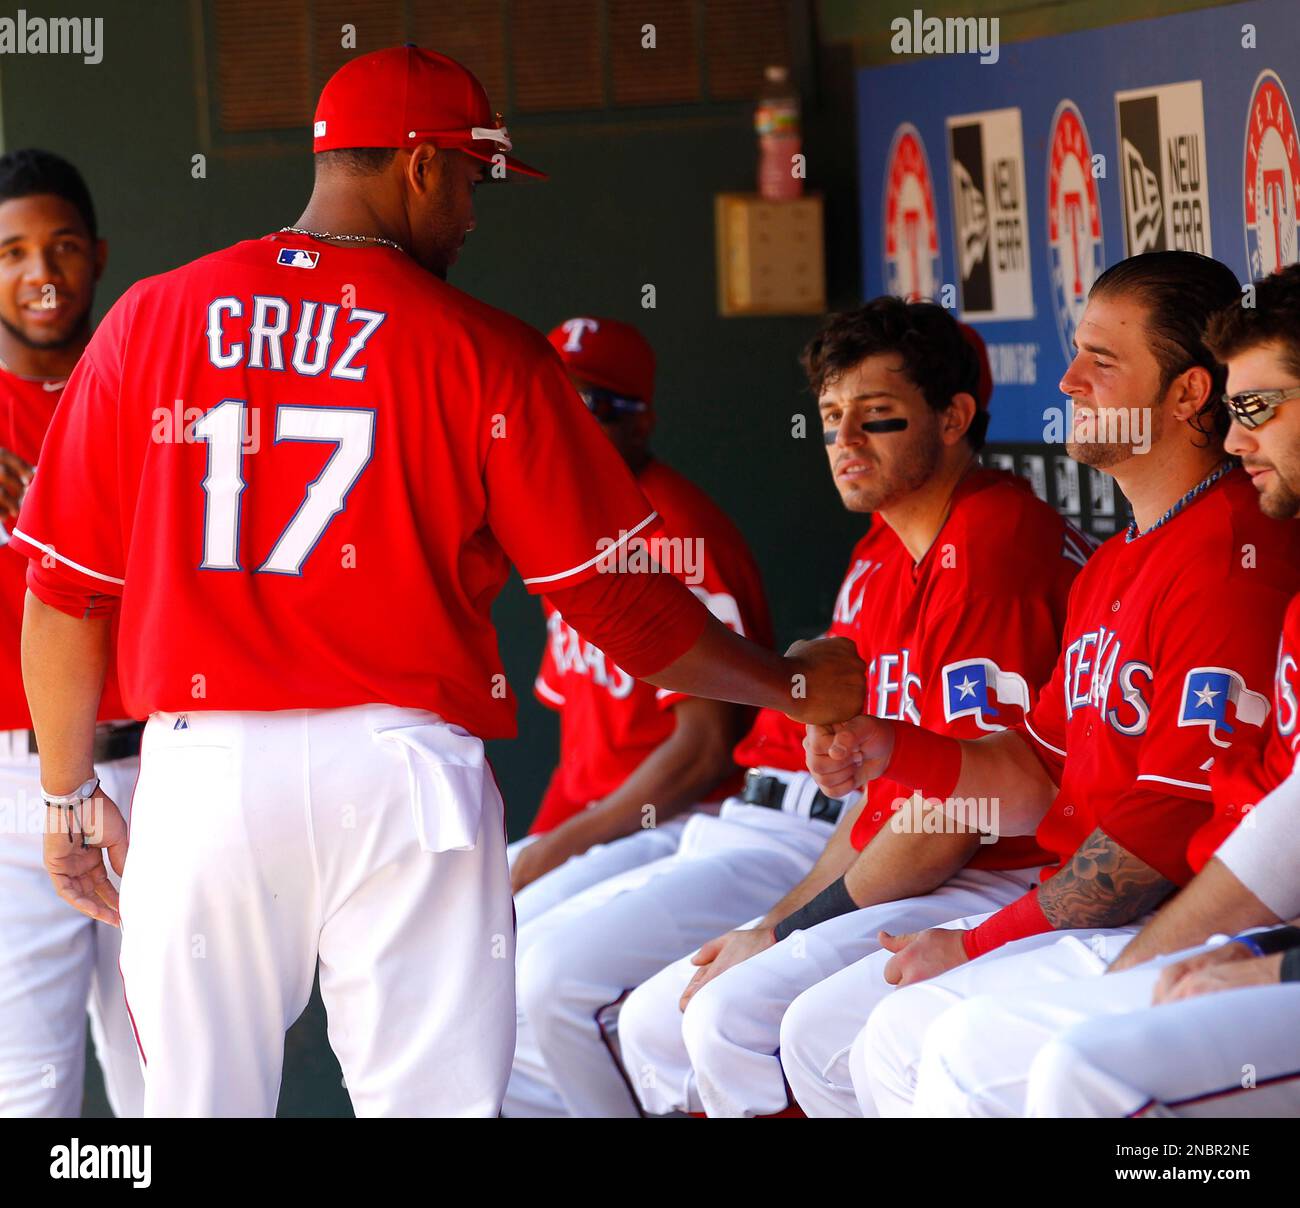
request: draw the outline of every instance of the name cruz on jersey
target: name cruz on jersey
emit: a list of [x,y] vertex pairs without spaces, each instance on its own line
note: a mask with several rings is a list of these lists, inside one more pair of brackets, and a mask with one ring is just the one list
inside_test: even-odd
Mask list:
[[293,306],[299,307],[287,363],[294,372],[307,377],[318,377],[329,365],[329,378],[360,382],[365,379],[366,366],[355,362],[371,338],[388,316],[385,312],[347,307],[336,339],[335,328],[341,305],[296,298],[293,303],[279,296],[253,294],[250,303],[232,295],[215,298],[208,304],[206,332],[209,362],[217,369],[230,369],[239,366],[283,372],[286,366],[284,338],[290,329]]

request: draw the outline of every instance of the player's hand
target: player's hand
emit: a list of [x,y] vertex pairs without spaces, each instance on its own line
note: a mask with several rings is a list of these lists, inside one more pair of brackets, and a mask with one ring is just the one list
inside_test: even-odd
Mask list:
[[1282,953],[1259,957],[1243,944],[1229,942],[1166,967],[1162,970],[1153,995],[1153,1005],[1161,1005],[1214,992],[1254,985],[1275,984],[1280,980]]
[[517,893],[532,882],[566,862],[575,852],[556,830],[542,834],[519,851],[511,871],[512,892]]
[[881,774],[892,756],[894,731],[891,723],[866,715],[860,715],[847,721],[830,726],[808,725],[804,742],[806,766],[821,790],[830,797],[843,797]]
[[924,931],[897,936],[881,931],[879,937],[882,947],[895,954],[886,965],[883,978],[891,985],[905,986],[929,979],[967,962],[962,939],[963,932],[958,929],[932,928]]
[[866,685],[866,666],[852,642],[841,637],[794,642],[785,653],[791,672],[791,698],[785,711],[793,720],[807,724],[827,725],[847,720],[862,712]]
[[0,448],[0,518],[9,520],[16,519],[24,493],[34,473],[34,468],[20,456],[6,449]]
[[706,984],[728,969],[773,946],[777,942],[773,929],[765,926],[728,932],[705,943],[692,958],[692,963],[701,966],[687,986],[678,1003],[683,1013],[692,997]]
[[121,876],[127,852],[127,826],[117,805],[102,790],[76,810],[46,807],[46,829],[44,837],[44,864],[59,896],[78,910],[94,919],[115,926],[120,926],[118,894],[110,879],[104,861],[105,851],[114,872]]

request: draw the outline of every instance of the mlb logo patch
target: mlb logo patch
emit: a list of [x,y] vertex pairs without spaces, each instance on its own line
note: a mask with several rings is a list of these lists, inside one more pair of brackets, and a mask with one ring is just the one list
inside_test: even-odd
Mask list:
[[277,265],[309,269],[314,269],[317,265],[320,252],[300,249],[282,248],[278,250]]

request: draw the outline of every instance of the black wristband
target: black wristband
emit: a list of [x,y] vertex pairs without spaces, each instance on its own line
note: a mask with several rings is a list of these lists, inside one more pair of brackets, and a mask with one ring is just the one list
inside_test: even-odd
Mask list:
[[781,941],[797,930],[807,930],[822,922],[859,909],[846,888],[844,878],[840,877],[810,901],[775,926],[774,933],[777,940]]
[[1280,982],[1300,982],[1300,947],[1294,947],[1286,950],[1281,964],[1280,975]]
[[1300,947],[1300,927],[1290,926],[1279,926],[1268,930],[1249,933],[1243,936],[1233,937],[1259,955],[1266,956]]

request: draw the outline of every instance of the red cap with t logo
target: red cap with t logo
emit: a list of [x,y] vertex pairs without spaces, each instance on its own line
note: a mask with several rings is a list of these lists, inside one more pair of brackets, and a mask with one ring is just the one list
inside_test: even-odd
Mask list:
[[655,353],[646,338],[632,325],[608,318],[576,317],[564,321],[547,335],[570,373],[595,385],[614,392],[627,399],[651,403],[654,389]]
[[975,396],[978,407],[985,410],[989,407],[994,385],[989,356],[985,342],[977,330],[968,324],[959,322],[958,326],[964,339],[976,353],[979,365],[977,392]]
[[360,55],[340,68],[324,86],[315,112],[313,152],[357,148],[410,148],[426,142],[440,148],[455,148],[488,163],[501,154],[508,169],[543,179],[546,174],[508,155],[513,146],[499,113],[494,115],[482,85],[472,73],[452,58],[408,44]]

